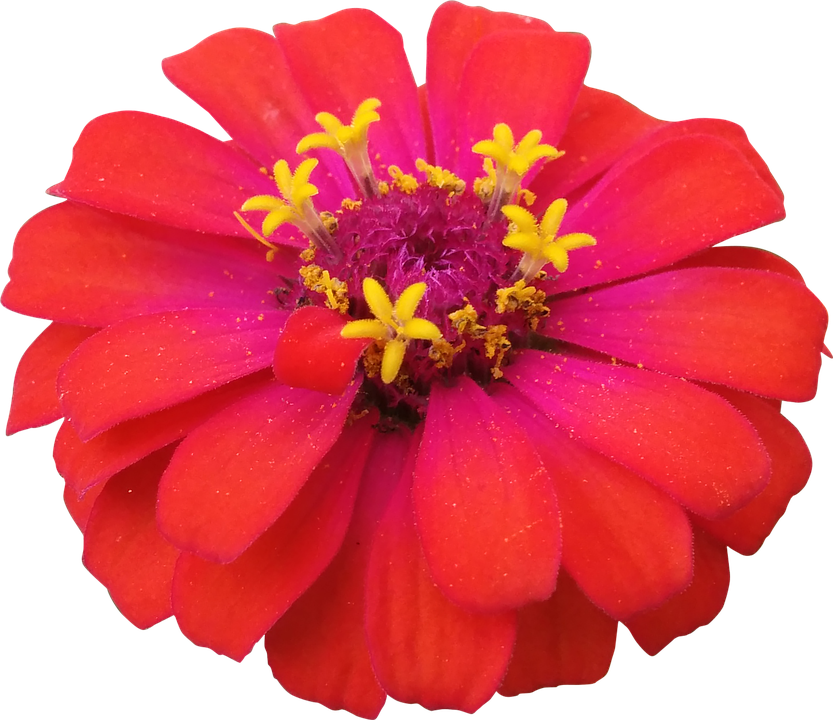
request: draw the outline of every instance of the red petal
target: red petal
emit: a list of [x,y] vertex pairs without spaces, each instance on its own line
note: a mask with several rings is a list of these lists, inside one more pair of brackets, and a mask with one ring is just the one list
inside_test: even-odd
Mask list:
[[689,135],[648,146],[637,158],[632,154],[615,165],[584,199],[578,209],[566,215],[561,233],[582,232],[594,235],[597,246],[582,249],[571,257],[569,270],[558,279],[557,291],[563,292],[628,277],[664,267],[697,251],[784,217],[783,202],[760,177],[741,152],[720,138],[703,135]]
[[[164,60],[162,65],[165,75],[172,83],[207,110],[241,147],[270,170],[278,160],[294,158],[296,144],[304,135],[321,130],[314,120],[315,112],[310,108],[292,77],[286,61],[274,36],[247,28],[235,28],[214,34],[187,51]],[[353,193],[343,162],[332,152],[314,153],[327,169],[316,172],[313,182],[319,189],[318,201],[329,207],[337,207],[343,197]]]
[[446,596],[463,607],[480,612],[497,612],[549,597],[554,591],[560,556],[560,519],[552,482],[525,433],[471,380],[463,376],[452,389],[435,383],[430,396],[424,434],[414,473],[413,500],[419,533],[431,575]]
[[86,126],[74,147],[72,164],[64,181],[49,190],[51,194],[115,212],[188,230],[252,238],[233,215],[252,195],[275,194],[275,185],[257,164],[225,143],[177,121],[141,112],[125,111],[99,116]]
[[804,284],[778,273],[730,268],[703,267],[661,273],[557,301],[550,307],[559,324],[548,323],[545,334],[673,375],[726,385],[755,393],[795,401],[806,401],[815,396],[821,362],[821,351],[827,323],[827,311]]
[[245,396],[264,388],[269,379],[264,371],[233,382],[186,402],[147,416],[124,422],[83,443],[67,421],[62,424],[55,439],[54,456],[57,470],[75,494],[83,495],[115,474],[151,453],[183,437],[214,415]]
[[536,406],[560,427],[572,433],[587,446],[623,465],[658,486],[681,504],[698,514],[711,518],[724,517],[750,500],[764,488],[770,476],[770,463],[760,439],[752,426],[723,399],[685,381],[630,367],[603,364],[574,355],[522,351],[514,364],[506,369],[506,377]]
[[95,502],[105,487],[105,483],[100,483],[82,496],[77,495],[71,487],[67,484],[64,489],[63,498],[68,511],[73,520],[83,533],[86,527],[91,512]]
[[374,431],[366,419],[347,428],[328,454],[315,469],[294,500],[276,522],[233,562],[223,565],[212,563],[185,552],[177,564],[173,588],[173,604],[176,617],[183,634],[193,642],[240,661],[251,651],[254,645],[290,606],[316,579],[338,551],[346,531]]
[[674,270],[691,268],[708,267],[738,268],[779,273],[800,282],[804,282],[802,275],[792,264],[774,253],[758,248],[739,246],[719,246],[704,250],[691,256],[669,268]]
[[563,565],[592,602],[615,619],[622,619],[640,611],[655,607],[682,590],[692,581],[691,529],[687,515],[673,500],[638,476],[585,447],[524,402],[515,390],[504,386],[496,396],[528,434],[552,479],[558,496],[562,522]]
[[158,511],[160,530],[177,546],[213,562],[229,562],[235,559],[281,515],[340,435],[356,389],[353,385],[341,398],[275,385],[237,403],[193,431],[180,445],[160,485]]
[[552,201],[566,196],[607,169],[638,142],[663,125],[663,121],[655,119],[616,95],[604,91],[582,86],[564,134],[557,146],[567,154],[557,160],[546,164],[529,187],[538,197],[533,209],[539,214],[543,213]]
[[511,696],[534,691],[541,688],[595,683],[607,674],[613,655],[618,624],[598,609],[584,596],[570,576],[561,571],[554,595],[543,603],[533,603],[518,611],[518,632],[511,663],[499,691],[502,695]]
[[348,323],[348,318],[333,310],[314,306],[308,306],[296,310],[289,318],[277,342],[275,350],[273,366],[276,379],[283,384],[331,394],[342,394],[354,375],[358,358],[371,341],[359,339],[346,339],[341,337],[341,329]]
[[107,587],[116,606],[132,623],[143,629],[151,626],[171,615],[171,583],[175,565],[179,552],[158,534],[155,519],[156,496],[159,479],[171,456],[171,450],[163,450],[138,463],[114,477],[105,487],[96,501],[85,530],[83,561],[88,570]]
[[106,326],[136,315],[194,307],[258,307],[271,300],[276,274],[295,274],[293,258],[278,258],[275,263],[267,263],[255,243],[170,229],[68,202],[51,207],[34,216],[19,230],[9,271],[11,280],[2,297],[3,305],[17,312],[73,324]]
[[326,111],[335,115],[343,122],[348,122],[361,102],[374,97],[381,101],[381,122],[372,125],[369,134],[369,150],[375,166],[397,163],[408,165],[420,157],[425,157],[425,145],[415,82],[403,47],[401,35],[381,18],[366,9],[347,9],[319,20],[304,22],[295,25],[281,24],[275,26],[274,31],[296,81],[314,112]]
[[550,26],[543,21],[525,16],[502,12],[493,12],[481,7],[471,7],[455,2],[445,2],[435,12],[427,35],[427,94],[432,128],[436,162],[443,167],[453,167],[457,155],[456,142],[456,128],[457,118],[454,111],[457,104],[464,67],[475,46],[483,37],[502,31],[551,31]]
[[714,536],[737,552],[747,555],[757,552],[785,511],[792,496],[798,493],[806,484],[812,468],[812,460],[806,444],[798,431],[790,422],[764,400],[745,394],[713,386],[713,391],[723,396],[743,413],[759,434],[772,461],[772,477],[766,488],[746,505],[724,520],[712,521],[696,518],[696,522]]
[[472,52],[465,66],[457,98],[458,133],[457,144],[459,151],[457,166],[462,177],[467,180],[482,174],[483,158],[469,151],[477,141],[491,138],[495,123],[507,123],[518,140],[530,130],[537,129],[543,131],[543,142],[555,145],[563,134],[582,85],[590,61],[590,46],[586,37],[577,33],[506,31],[483,37]]
[[85,340],[97,332],[97,328],[82,327],[52,323],[38,336],[21,357],[15,376],[10,411],[6,430],[7,436],[23,430],[46,425],[62,417],[56,386],[58,371],[71,353]]
[[729,586],[729,571],[728,556],[725,545],[712,539],[704,531],[694,528],[694,577],[690,587],[657,609],[637,615],[625,622],[633,637],[646,653],[655,655],[674,639],[690,633],[713,620],[723,607]]
[[385,433],[377,436],[365,469],[352,520],[340,552],[312,587],[296,601],[267,634],[265,644],[270,666],[275,677],[293,695],[321,703],[333,710],[344,709],[360,717],[375,718],[380,712],[386,697],[377,680],[371,664],[364,627],[364,604],[365,582],[372,538],[400,476],[409,441],[404,433]]
[[415,442],[410,449],[399,485],[374,538],[367,575],[366,616],[367,638],[376,675],[385,691],[400,702],[421,704],[428,709],[450,708],[472,713],[491,697],[506,672],[515,638],[516,612],[486,615],[471,613],[449,601],[432,580],[417,537],[410,494],[416,447]]
[[268,366],[271,362],[275,341],[288,314],[267,310],[258,314],[241,310],[184,310],[129,319],[102,331],[79,347],[63,367],[58,380],[64,414],[84,441],[121,422],[169,407]]

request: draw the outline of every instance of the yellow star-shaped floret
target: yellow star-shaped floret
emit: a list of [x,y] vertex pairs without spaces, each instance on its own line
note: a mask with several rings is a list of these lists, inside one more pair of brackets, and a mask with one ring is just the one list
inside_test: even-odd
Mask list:
[[319,162],[315,159],[308,159],[301,162],[293,174],[285,160],[279,160],[274,166],[274,179],[282,197],[266,195],[255,196],[247,200],[242,207],[242,211],[264,211],[268,213],[262,224],[262,233],[267,237],[273,234],[277,228],[286,223],[298,225],[298,221],[307,221],[307,204],[311,207],[310,198],[318,194],[318,188],[309,182],[310,175]]
[[416,283],[405,288],[394,305],[379,281],[366,277],[363,282],[363,293],[368,306],[375,318],[352,321],[342,329],[341,335],[346,338],[364,338],[373,339],[385,343],[381,371],[381,379],[386,384],[393,382],[398,374],[403,362],[408,343],[412,340],[437,340],[443,337],[438,327],[428,320],[414,317],[417,308],[423,297],[427,287],[425,283]]
[[511,223],[510,230],[502,242],[507,247],[524,252],[519,268],[519,272],[525,281],[532,280],[547,262],[552,263],[559,272],[566,272],[569,263],[568,252],[578,248],[596,245],[596,240],[591,235],[583,233],[572,233],[559,237],[558,233],[567,209],[567,201],[559,198],[549,206],[540,223],[531,212],[517,205],[507,205],[501,208],[503,213]]

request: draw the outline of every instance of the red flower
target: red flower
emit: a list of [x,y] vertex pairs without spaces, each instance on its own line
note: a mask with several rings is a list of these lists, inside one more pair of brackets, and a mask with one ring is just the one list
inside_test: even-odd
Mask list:
[[[511,695],[549,685],[594,682],[607,672],[619,619],[650,654],[712,619],[721,608],[728,585],[727,547],[755,553],[809,473],[809,457],[800,436],[779,412],[780,400],[808,401],[815,391],[827,315],[793,268],[777,256],[747,248],[709,249],[716,243],[784,216],[781,191],[740,128],[721,121],[659,122],[612,95],[582,86],[590,50],[581,36],[552,32],[543,23],[447,3],[431,25],[426,91],[415,88],[396,34],[373,14],[351,10],[314,23],[276,27],[277,39],[246,29],[222,32],[164,64],[168,78],[210,111],[234,139],[230,146],[165,118],[132,112],[101,116],[84,129],[67,178],[52,191],[68,201],[38,214],[18,234],[4,305],[53,322],[20,362],[9,431],[65,418],[54,449],[69,508],[85,533],[84,562],[129,619],[144,628],[173,613],[191,640],[240,660],[264,634],[272,672],[291,693],[373,717],[388,693],[399,700],[472,711],[496,691]],[[299,223],[319,248],[299,279],[296,255],[306,241],[283,230],[271,236],[268,263],[234,213],[257,225],[276,190],[268,169],[294,154],[297,141],[315,131],[314,113],[323,109],[346,121],[362,100],[379,97],[381,120],[369,127],[370,169],[352,162],[363,205],[339,207],[354,183],[336,155],[319,151],[316,209],[337,212],[338,227]],[[520,211],[494,212],[523,199],[501,176],[500,152],[481,146],[498,164],[497,187],[471,192],[483,158],[467,150],[492,134],[497,122],[522,134],[535,129],[566,155],[523,174],[541,227]],[[408,174],[419,157],[453,171],[469,186],[462,192],[452,177],[413,188],[394,170],[388,193],[377,182],[394,163]],[[298,223],[306,200],[280,189]]]

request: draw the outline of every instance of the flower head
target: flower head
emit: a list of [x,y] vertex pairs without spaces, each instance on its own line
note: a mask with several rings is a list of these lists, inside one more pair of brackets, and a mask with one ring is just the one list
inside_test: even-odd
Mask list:
[[84,562],[132,623],[145,628],[173,615],[189,640],[239,660],[264,636],[270,669],[292,694],[374,718],[388,695],[404,702],[473,711],[492,696],[595,681],[607,673],[620,621],[649,654],[715,617],[728,589],[727,549],[755,553],[810,473],[809,455],[799,434],[779,412],[780,400],[809,401],[815,391],[828,316],[791,264],[761,250],[713,245],[784,216],[781,190],[741,130],[723,121],[662,122],[583,82],[590,56],[586,38],[527,19],[447,2],[433,18],[425,93],[416,88],[396,33],[373,13],[352,9],[308,24],[275,26],[275,36],[242,29],[221,32],[163,63],[168,78],[212,113],[234,141],[227,144],[166,118],[133,112],[100,116],[82,131],[67,177],[50,191],[66,201],[36,215],[19,232],[3,302],[7,308],[53,321],[20,361],[9,431],[63,419],[54,450],[69,510],[84,533]]

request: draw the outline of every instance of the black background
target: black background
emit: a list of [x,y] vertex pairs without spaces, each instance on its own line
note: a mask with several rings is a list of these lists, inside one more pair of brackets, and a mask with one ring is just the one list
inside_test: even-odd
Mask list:
[[[121,619],[102,590],[77,563],[81,540],[61,506],[60,486],[48,459],[52,429],[2,441],[6,531],[7,656],[16,664],[12,675],[61,698],[69,707],[147,710],[169,714],[182,710],[218,713],[231,706],[236,713],[302,711],[306,707],[286,696],[270,678],[260,647],[241,667],[190,646],[170,623],[141,634]],[[612,674],[595,688],[567,688],[516,701],[495,700],[477,716],[484,718],[581,712],[592,716],[632,706],[639,713],[709,710],[721,714],[787,700],[799,714],[819,687],[828,640],[829,603],[823,589],[831,567],[822,534],[830,525],[825,509],[830,471],[823,393],[813,405],[787,409],[819,456],[814,479],[757,558],[732,558],[734,580],[728,607],[712,626],[674,644],[656,659],[646,659],[622,630]],[[719,23],[671,22],[660,32],[633,16],[625,20],[608,17],[588,3],[584,12],[548,16],[555,27],[584,29],[595,45],[589,83],[615,90],[659,116],[721,115],[742,122],[786,189],[791,217],[784,223],[755,234],[749,241],[779,251],[800,266],[818,295],[830,298],[830,280],[818,248],[830,240],[811,233],[804,171],[815,132],[801,79],[805,69],[800,37],[785,38],[780,27],[721,17]],[[92,17],[52,10],[47,18],[29,10],[28,19],[7,31],[19,44],[7,58],[5,174],[14,186],[5,195],[4,217],[9,239],[18,225],[47,201],[40,190],[61,178],[79,128],[90,116],[118,107],[136,107],[165,113],[211,129],[211,122],[162,78],[156,65],[163,55],[188,47],[209,32],[234,23],[268,28],[273,21],[303,17],[228,8],[222,14],[200,11],[185,20],[146,10]],[[3,317],[3,373],[10,378],[16,358],[43,324]],[[379,9],[406,32],[408,48],[421,75],[424,30],[431,8],[427,5],[418,27],[392,9]],[[383,718],[423,716],[421,709],[389,705]],[[307,2],[303,16],[315,17],[335,7]],[[814,161],[830,162],[825,139]],[[329,717],[326,710],[308,705],[309,717]]]

